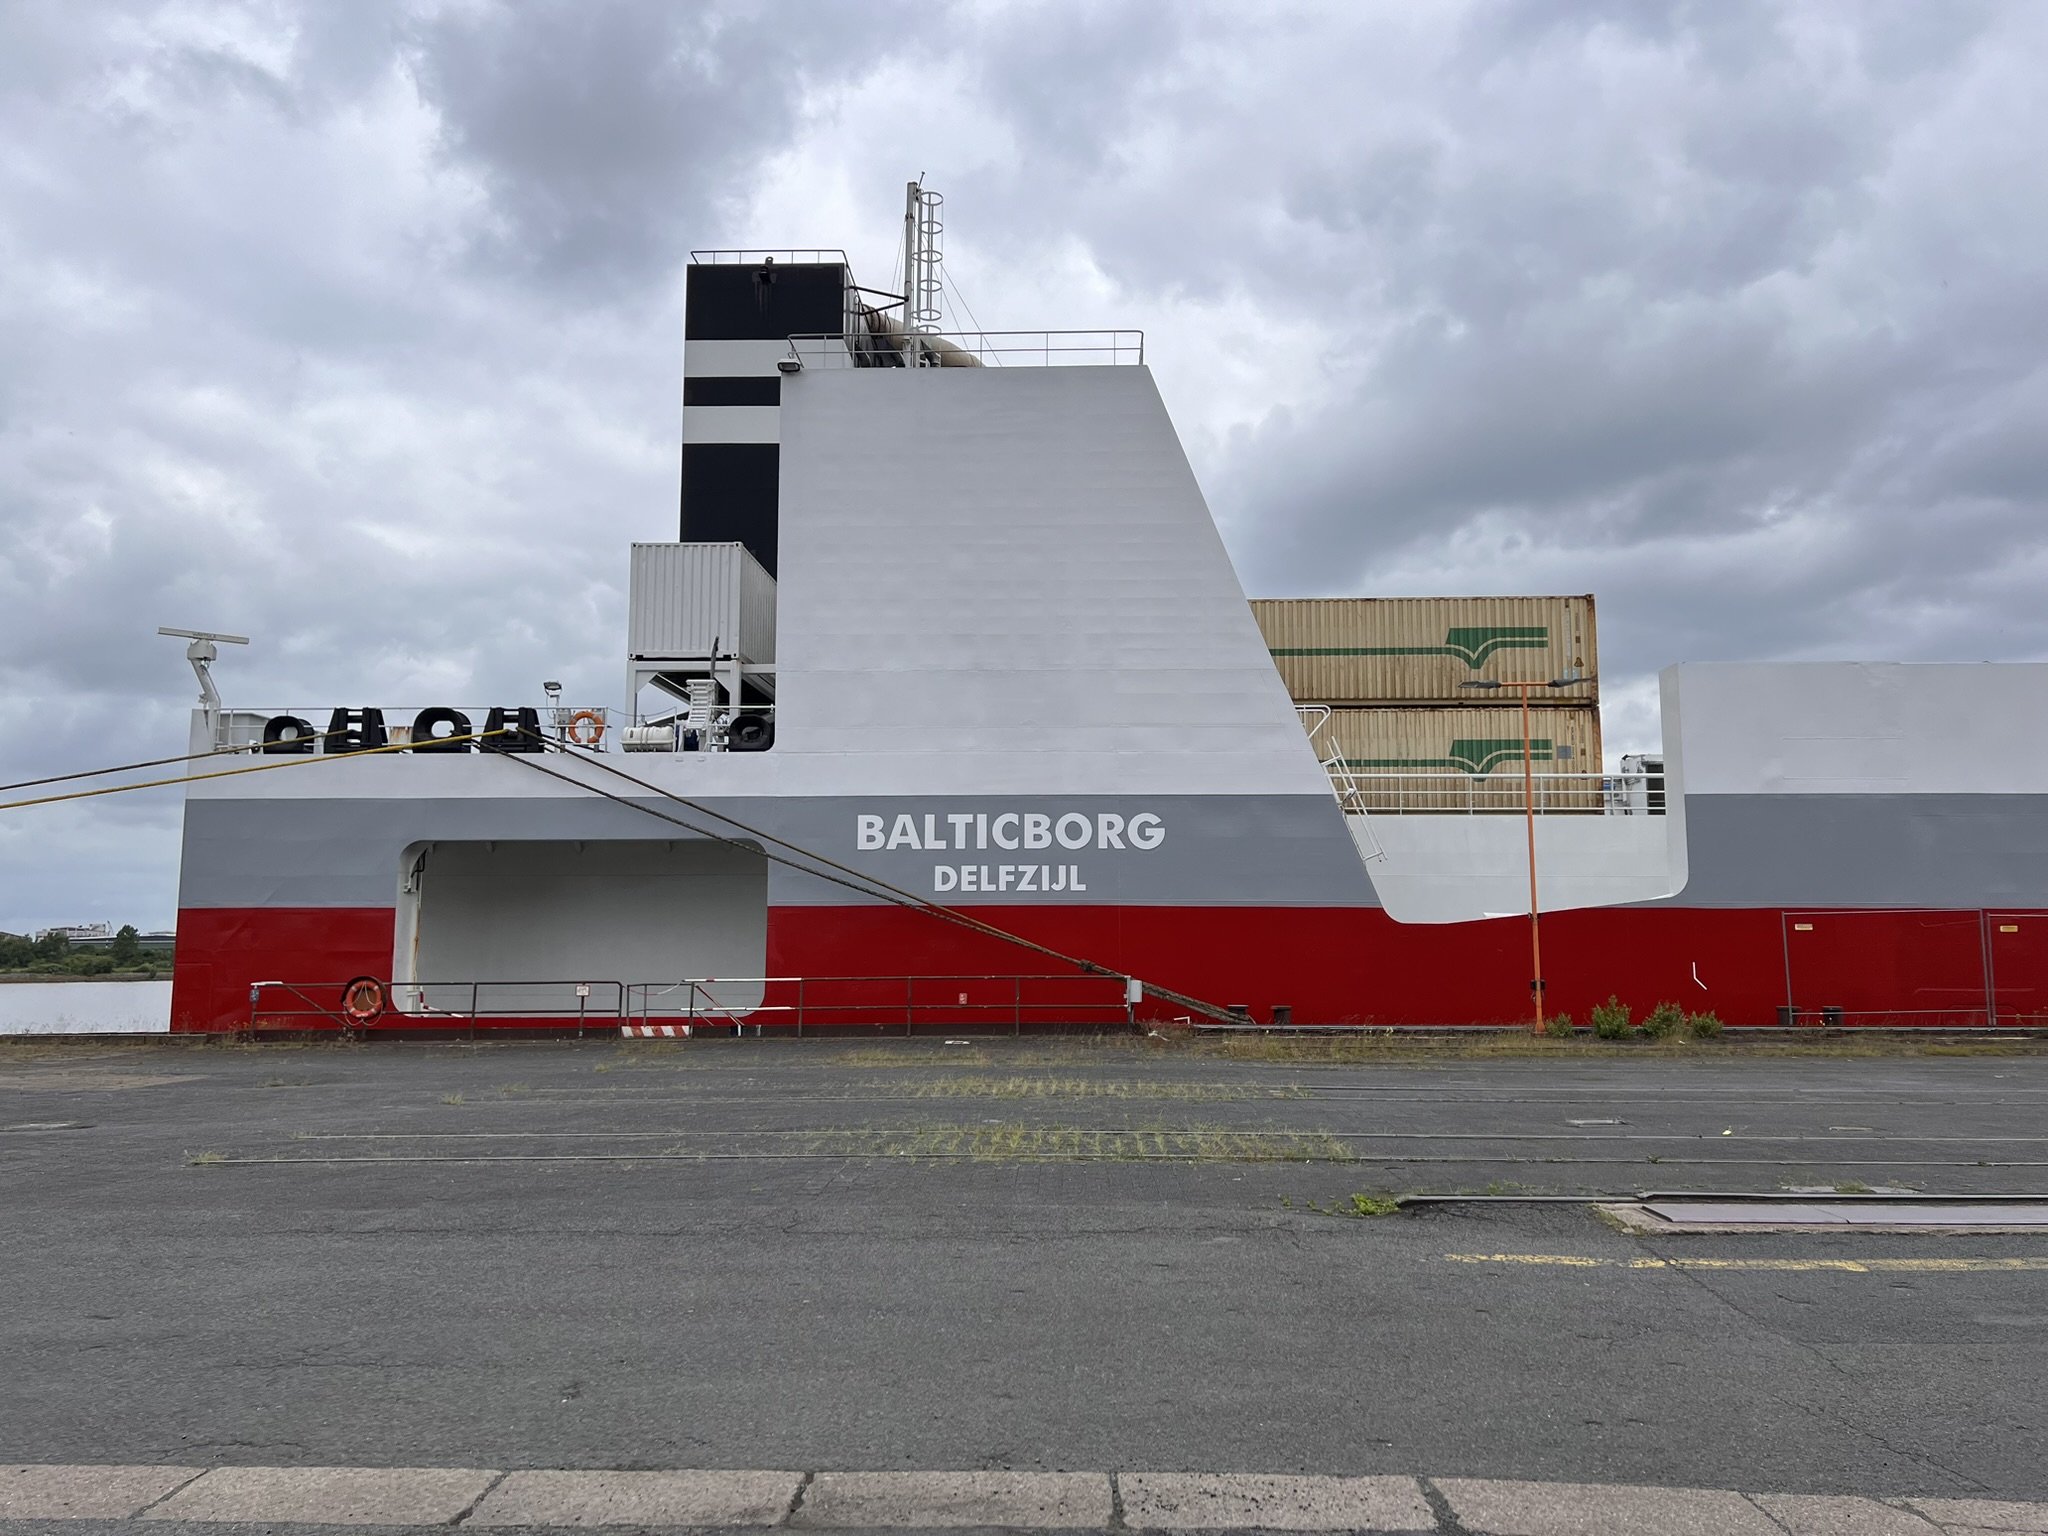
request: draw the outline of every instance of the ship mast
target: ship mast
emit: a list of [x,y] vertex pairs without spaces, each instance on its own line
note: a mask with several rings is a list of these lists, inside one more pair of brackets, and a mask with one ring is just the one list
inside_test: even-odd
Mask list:
[[910,339],[916,334],[937,334],[943,321],[943,281],[940,269],[943,195],[922,187],[921,179],[906,184],[904,227],[904,262],[902,276],[905,309],[904,316],[906,365],[921,366],[926,362],[925,351]]

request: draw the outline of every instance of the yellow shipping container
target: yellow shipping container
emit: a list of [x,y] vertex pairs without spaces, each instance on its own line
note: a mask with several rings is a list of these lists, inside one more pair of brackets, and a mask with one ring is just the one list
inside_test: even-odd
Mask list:
[[1281,675],[1296,702],[1341,705],[1417,702],[1466,703],[1473,695],[1459,684],[1483,679],[1545,682],[1566,676],[1588,679],[1570,687],[1546,690],[1547,698],[1584,704],[1597,702],[1597,648],[1593,596],[1546,597],[1258,599],[1250,605]]
[[[1352,808],[1380,811],[1521,810],[1523,802],[1523,718],[1519,707],[1399,708],[1303,709],[1303,721],[1319,758],[1332,766]],[[1531,706],[1529,722],[1529,760],[1538,783],[1538,809],[1593,811],[1601,808],[1602,745],[1597,707]]]

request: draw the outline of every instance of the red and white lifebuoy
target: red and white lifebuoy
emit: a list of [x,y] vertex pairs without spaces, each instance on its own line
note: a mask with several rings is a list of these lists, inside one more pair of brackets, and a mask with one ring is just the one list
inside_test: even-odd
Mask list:
[[565,729],[565,735],[572,744],[586,748],[595,748],[601,741],[606,731],[606,721],[599,711],[588,709],[579,709],[572,715]]
[[341,1012],[352,1025],[365,1026],[373,1022],[384,1014],[388,1005],[388,992],[383,982],[375,978],[366,976],[353,979],[343,988],[341,999]]

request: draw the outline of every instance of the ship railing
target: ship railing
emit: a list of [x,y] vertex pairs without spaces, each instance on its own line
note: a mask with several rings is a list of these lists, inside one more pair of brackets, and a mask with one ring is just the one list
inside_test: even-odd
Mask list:
[[696,249],[689,252],[692,264],[757,265],[768,259],[794,264],[849,264],[846,252],[839,248],[732,248],[728,249]]
[[[899,976],[700,977],[625,984],[611,979],[414,981],[261,981],[250,986],[250,1033],[334,1029],[347,1034],[415,1030],[474,1030],[479,1026],[567,1029],[636,1035],[769,1034],[844,1036],[990,1035],[1059,1030],[1098,1031],[1130,1026],[1134,1014],[1121,975],[940,974]],[[368,982],[378,1006],[350,1011]]]
[[[970,359],[983,366],[1131,366],[1145,363],[1143,330],[1083,330],[914,332],[909,343],[917,346],[924,366],[951,366]],[[793,335],[789,339],[793,354],[806,368],[839,369],[900,365],[907,345],[901,336],[862,333],[850,337],[842,334]],[[954,363],[946,360],[948,352],[956,355]]]
[[439,1022],[466,1023],[481,1019],[514,1018],[585,1026],[614,1026],[624,1015],[626,989],[619,981],[606,979],[522,981],[474,980],[463,982],[391,982],[389,989],[389,1008],[383,1019],[403,1027],[435,1027]]
[[[444,701],[433,705],[379,705],[389,747],[404,748],[412,745],[419,718],[428,710],[454,709],[470,722],[471,733],[482,733],[492,709],[534,708],[539,719],[545,745],[554,749],[572,743],[586,750],[610,751],[620,739],[622,728],[636,723],[630,711],[602,705],[546,704],[537,706],[448,704]],[[214,721],[213,747],[216,751],[246,753],[262,750],[267,722],[283,716],[306,721],[316,737],[316,751],[321,749],[337,708],[357,708],[329,703],[318,705],[289,705],[272,708],[220,710]],[[437,729],[443,735],[449,728],[444,719]]]
[[1780,1029],[1890,1029],[1931,1028],[1945,1030],[1989,1029],[1994,1027],[2037,1028],[2048,1026],[2048,1010],[1994,1008],[1988,1000],[1984,1005],[1909,1009],[1856,1009],[1833,1005],[1778,1004],[1776,1023]]
[[954,975],[707,978],[629,985],[624,1022],[631,1033],[717,1032],[913,1036],[921,1033],[1012,1034],[1055,1028],[1099,1029],[1129,1025],[1132,1016],[1123,977],[1111,975]]
[[1532,798],[1534,813],[1541,815],[1664,815],[1662,775],[1536,771],[1526,783],[1518,759],[1485,774],[1456,770],[1409,772],[1356,769],[1334,756],[1322,763],[1345,812],[1390,815],[1448,815],[1527,814]]
[[[626,988],[610,979],[497,981],[383,982],[375,978],[356,978],[347,982],[259,981],[250,987],[250,1031],[339,1029],[345,1032],[400,1029],[473,1028],[479,1021],[512,1022],[536,1026],[615,1031],[624,1016]],[[356,1013],[350,1006],[364,996],[355,990],[366,981],[375,989],[376,1008]]]

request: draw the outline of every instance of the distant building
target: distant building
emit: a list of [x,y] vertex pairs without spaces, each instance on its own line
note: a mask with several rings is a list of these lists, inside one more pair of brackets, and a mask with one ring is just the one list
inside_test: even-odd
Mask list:
[[37,931],[34,938],[41,940],[53,934],[60,934],[66,937],[71,947],[88,947],[96,942],[103,945],[111,943],[116,930],[106,922],[81,924],[56,925]]
[[[100,923],[57,925],[37,931],[34,936],[38,941],[52,934],[64,934],[71,949],[79,950],[110,949],[119,931],[111,923]],[[158,930],[138,934],[138,946],[147,950],[172,950],[175,942],[175,930]]]

